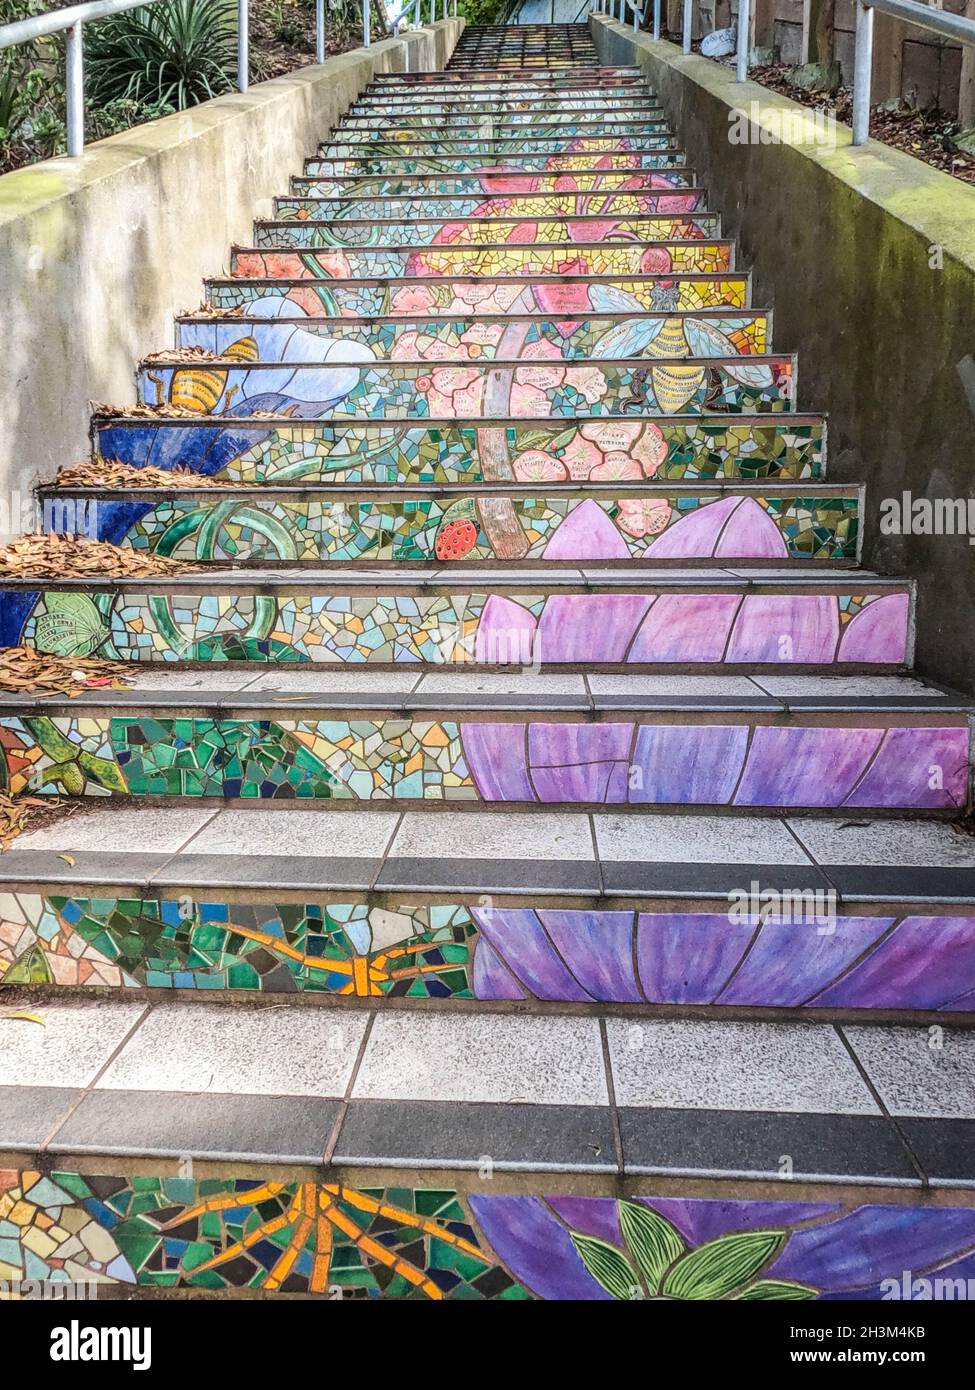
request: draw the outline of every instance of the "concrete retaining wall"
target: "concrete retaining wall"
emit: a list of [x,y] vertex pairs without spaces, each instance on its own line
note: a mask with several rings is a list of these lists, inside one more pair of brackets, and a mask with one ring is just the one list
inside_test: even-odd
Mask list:
[[[740,264],[754,268],[754,304],[774,307],[776,348],[799,351],[799,407],[829,411],[829,472],[834,480],[867,483],[864,564],[887,573],[905,573],[919,581],[917,664],[921,671],[965,690],[975,690],[975,549],[964,535],[881,535],[880,502],[909,490],[917,499],[966,499],[975,495],[975,189],[875,141],[854,150],[847,127],[836,125],[833,145],[816,144],[815,113],[755,84],[736,84],[733,69],[680,51],[600,17],[589,20],[603,62],[641,65],[658,92],[689,159],[709,193],[709,206],[723,214],[726,233],[740,238]],[[731,143],[729,134],[735,109],[747,114],[746,144]],[[784,136],[780,143],[760,143],[771,132]]]
[[89,398],[125,405],[134,399],[133,372],[140,355],[173,345],[173,313],[201,302],[201,277],[222,272],[231,242],[250,243],[252,218],[269,213],[271,195],[287,192],[287,181],[377,72],[436,70],[444,67],[464,27],[463,19],[450,19],[265,83],[91,145],[80,159],[55,159],[0,177],[0,298],[3,340],[0,355],[0,533],[19,532],[33,482],[85,453]]

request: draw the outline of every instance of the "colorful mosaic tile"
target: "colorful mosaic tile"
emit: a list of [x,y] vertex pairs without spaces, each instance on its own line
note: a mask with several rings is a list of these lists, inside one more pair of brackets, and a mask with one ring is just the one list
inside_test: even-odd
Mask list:
[[[312,314],[334,317],[440,313],[457,314],[478,313],[491,315],[540,311],[576,319],[600,312],[694,310],[727,306],[736,310],[748,306],[749,282],[747,275],[674,274],[664,281],[643,275],[587,282],[585,262],[575,254],[564,259],[557,277],[483,277],[455,280],[426,276],[372,283],[307,277],[307,284],[243,278],[207,282],[209,305],[218,310],[238,310],[277,292]],[[344,253],[335,252],[335,266]]]
[[[311,405],[338,418],[542,418],[615,417],[653,412],[698,414],[792,409],[794,398],[792,358],[768,357],[689,365],[664,361],[660,366],[646,366],[640,361],[563,363],[540,343],[527,362],[502,373],[477,363],[379,363],[369,366],[250,365],[242,367],[171,367],[157,363],[139,373],[140,399],[150,405],[181,405],[187,400],[202,402],[216,415],[233,402],[246,402],[254,409],[284,411],[295,405]],[[308,335],[308,347],[317,349],[317,361],[336,356],[332,339]],[[355,344],[360,361],[368,350]]]
[[[320,561],[464,561],[507,558],[512,548],[512,521],[521,557],[563,561],[712,558],[811,559],[856,559],[858,497],[814,498],[726,495],[691,495],[637,492],[616,497],[554,496],[500,499],[413,497],[408,499],[224,500],[212,497],[156,502],[133,524],[131,501],[98,500],[96,538],[120,537],[121,545],[190,560],[224,562],[283,560]],[[92,514],[84,512],[85,531],[91,533]],[[504,501],[503,528],[497,518]],[[45,515],[45,522],[56,519],[56,511]]]
[[[520,153],[515,156],[488,151],[470,155],[453,155],[449,161],[451,172],[489,172],[493,169],[524,172],[566,171],[570,172],[590,170],[595,164],[608,170],[641,170],[664,169],[685,164],[686,157],[681,150],[664,148],[655,150],[563,153],[537,154]],[[318,161],[317,173],[337,176],[381,174],[392,172],[404,174],[442,171],[444,164],[443,158],[426,155],[387,157],[360,152],[347,158],[331,155]]]
[[[293,421],[286,424],[175,421],[148,425],[136,420],[124,425],[110,419],[95,425],[99,453],[134,466],[179,467],[237,482],[274,484],[335,482],[352,483],[477,483],[499,456],[510,463],[514,480],[525,483],[548,481],[600,482],[647,477],[680,481],[757,478],[780,481],[821,478],[824,470],[825,430],[820,421],[769,416],[744,422],[738,417],[622,422],[533,422],[492,426],[487,466],[481,464],[481,429],[444,422],[436,424]],[[67,515],[59,529],[70,528]]]
[[0,636],[8,646],[23,642],[63,655],[97,655],[137,660],[216,660],[413,663],[606,663],[830,664],[834,662],[902,664],[907,652],[910,599],[906,589],[885,593],[840,592],[746,593],[698,588],[691,592],[519,593],[508,596],[475,591],[368,596],[292,591],[257,593],[244,581],[237,590],[207,594],[190,585],[182,592],[148,586],[128,591],[0,593]]
[[399,160],[401,156],[427,158],[445,156],[473,157],[484,163],[534,155],[584,154],[590,158],[620,152],[641,152],[672,147],[672,136],[666,133],[643,132],[633,135],[586,135],[571,136],[566,133],[550,135],[515,135],[487,140],[452,138],[418,140],[409,135],[402,141],[391,139],[363,142],[339,137],[320,149],[324,159],[356,158],[363,149],[368,149],[370,159]]
[[[306,175],[293,180],[293,191],[317,198],[336,198],[344,206],[351,200],[393,196],[404,197],[425,194],[427,198],[472,195],[479,195],[481,199],[498,196],[506,198],[512,213],[521,205],[519,199],[525,196],[558,194],[568,184],[571,192],[588,195],[646,191],[694,186],[694,176],[685,169],[673,169],[666,172],[580,170],[570,176],[557,173],[456,173],[409,175],[394,173],[357,178],[341,178],[315,173],[321,161],[311,160],[306,163]],[[275,208],[290,200],[275,199]]]
[[731,269],[731,243],[710,244],[698,238],[687,242],[671,242],[660,245],[621,244],[573,245],[570,252],[562,243],[551,247],[499,244],[485,248],[474,245],[439,245],[412,251],[372,248],[297,252],[285,250],[276,252],[234,251],[231,272],[239,278],[353,280],[379,277],[442,278],[453,276],[497,277],[510,276],[619,276],[643,274],[649,276],[694,272],[718,275]]
[[625,149],[646,138],[673,134],[669,123],[661,117],[642,118],[638,115],[631,119],[623,115],[593,122],[568,119],[554,120],[546,113],[537,113],[530,123],[531,137],[524,135],[525,123],[500,121],[489,116],[469,122],[456,118],[450,121],[450,139],[431,139],[431,123],[388,118],[375,126],[344,123],[335,131],[336,140],[322,144],[322,153],[363,145],[394,153],[401,147],[413,154],[418,143],[435,146],[435,153],[467,153],[488,141],[502,150],[544,152],[555,142],[584,139],[605,140],[621,136],[618,146]]
[[235,316],[216,321],[199,318],[183,319],[178,328],[180,347],[197,347],[217,355],[233,354],[244,337],[256,344],[256,358],[265,361],[316,359],[321,348],[305,339],[306,332],[335,341],[365,343],[377,360],[491,359],[516,352],[522,357],[541,350],[567,360],[589,358],[598,349],[602,357],[612,357],[618,343],[626,355],[653,355],[664,342],[668,357],[766,353],[769,345],[769,315],[751,310],[732,315],[705,309],[692,319],[680,315],[617,315],[576,320],[549,318],[539,314],[517,320],[513,315],[493,318],[468,316],[368,319],[308,319],[302,306],[280,295],[267,294],[250,306],[248,317]]
[[0,893],[0,984],[323,993],[374,999],[499,1000],[767,1007],[962,1011],[970,1009],[975,983],[975,917],[960,915],[836,916],[825,939],[814,907],[799,901],[794,912],[731,919],[728,913],[509,908],[457,903],[379,908],[341,899],[299,904],[221,901],[210,888],[205,902],[192,897],[152,899]]
[[11,1281],[48,1280],[130,1288],[245,1289],[346,1298],[619,1300],[719,1298],[746,1301],[885,1298],[902,1288],[904,1270],[932,1270],[962,1297],[975,1248],[975,1208],[830,1200],[824,1202],[636,1196],[515,1195],[410,1187],[356,1188],[340,1183],[222,1178],[89,1175],[56,1171],[47,1176],[30,1169],[0,1171],[0,1278]]
[[268,799],[473,801],[578,805],[660,804],[830,808],[963,809],[967,801],[968,724],[937,726],[765,725],[680,723],[475,722],[471,720],[364,717],[349,719],[138,717],[97,715],[91,717],[3,716],[0,752],[16,756],[4,766],[4,784],[15,793],[28,788],[35,793]]
[[[501,245],[515,239],[524,242],[524,224],[509,210],[504,221],[463,222],[452,229],[440,219],[421,221],[423,199],[405,199],[396,204],[388,200],[366,200],[354,206],[355,223],[336,217],[333,210],[341,206],[339,200],[314,201],[285,199],[277,214],[286,222],[260,223],[255,226],[254,245],[266,248],[410,247],[451,244]],[[579,244],[597,238],[603,241],[640,242],[692,239],[719,235],[719,218],[707,213],[690,217],[665,216],[585,217],[581,220],[563,219],[547,220],[536,225],[534,243]],[[476,210],[484,200],[458,199],[466,217],[470,208]],[[406,219],[383,223],[382,218]]]

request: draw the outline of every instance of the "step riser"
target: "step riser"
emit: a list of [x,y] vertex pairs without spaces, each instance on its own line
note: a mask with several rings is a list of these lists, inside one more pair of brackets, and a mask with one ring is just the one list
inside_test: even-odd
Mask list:
[[793,916],[757,918],[714,903],[708,912],[689,902],[679,909],[581,908],[491,906],[460,896],[402,903],[390,892],[380,906],[351,892],[318,893],[310,900],[242,897],[226,886],[167,896],[146,897],[136,884],[122,897],[82,885],[1,893],[0,984],[215,991],[240,995],[300,993],[328,998],[427,999],[448,1004],[529,1000],[534,1006],[599,1003],[645,1010],[654,1006],[709,1008],[717,1017],[742,1010],[785,1009],[801,1020],[815,1010],[953,1013],[970,1009],[975,983],[975,915],[919,914],[917,905],[886,905],[882,916],[864,916],[832,905],[796,884]]
[[[825,474],[825,426],[820,418],[805,416],[784,419],[769,415],[761,420],[711,416],[645,423],[587,425],[542,421],[492,426],[490,435],[446,421],[433,426],[415,423],[359,425],[305,421],[241,424],[96,420],[94,444],[102,456],[134,466],[180,467],[250,483],[414,483],[471,484],[492,476],[499,450],[518,482],[542,481],[550,472],[579,481],[605,481],[608,472],[676,481],[749,478],[781,481],[820,478]],[[596,444],[598,460],[591,454],[590,445]]]
[[[412,316],[433,312],[489,315],[545,312],[565,316],[565,321],[586,318],[599,309],[617,311],[630,307],[637,312],[729,307],[734,309],[750,307],[750,275],[744,273],[717,278],[703,274],[676,273],[663,278],[645,275],[587,279],[584,274],[573,278],[502,275],[490,278],[474,277],[453,280],[432,274],[368,281],[305,278],[304,282],[240,277],[206,282],[207,306],[218,311],[236,310],[254,304],[269,295],[284,295],[308,314],[330,316]],[[602,253],[610,257],[617,248],[608,247]],[[421,253],[412,253],[418,269]]]
[[367,142],[337,139],[320,146],[321,158],[329,160],[359,158],[365,149],[376,149],[371,158],[399,161],[413,157],[477,157],[485,162],[502,161],[533,155],[589,155],[589,161],[607,154],[675,149],[672,136],[666,132],[635,135],[571,136],[544,138],[524,136],[507,139],[443,139],[413,140],[377,145]]
[[[969,1268],[975,1209],[889,1200],[874,1192],[841,1202],[828,1185],[786,1200],[765,1200],[707,1179],[690,1195],[651,1178],[635,1179],[626,1202],[592,1192],[616,1172],[610,1123],[584,1122],[577,1108],[572,1151],[587,1152],[584,1178],[539,1172],[506,1188],[504,1169],[531,1166],[524,1161],[492,1160],[490,1180],[475,1176],[476,1162],[462,1163],[469,1173],[434,1173],[421,1167],[385,1167],[374,1175],[339,1166],[324,1184],[317,1163],[296,1179],[293,1169],[228,1163],[204,1164],[206,1176],[173,1178],[166,1162],[134,1164],[114,1156],[87,1160],[83,1175],[69,1156],[47,1162],[43,1178],[35,1167],[3,1174],[0,1203],[15,1225],[56,1233],[37,1256],[38,1238],[30,1234],[12,1266],[11,1278],[63,1278],[56,1253],[70,1239],[79,1250],[76,1278],[89,1277],[112,1298],[153,1290],[214,1297],[214,1291],[338,1299],[567,1300],[640,1299],[651,1297],[636,1274],[632,1249],[623,1239],[627,1209],[661,1216],[681,1252],[699,1250],[722,1235],[767,1233],[769,1257],[751,1280],[778,1281],[779,1297],[883,1299],[919,1297],[921,1285],[952,1290]],[[635,1270],[611,1296],[585,1265],[577,1250],[602,1251],[608,1243],[617,1251],[613,1268]],[[287,1236],[293,1232],[309,1232],[316,1213],[331,1212],[313,1247],[293,1251]],[[937,1274],[921,1282],[908,1272],[919,1248]],[[238,1254],[241,1233],[269,1229],[267,1239]],[[776,1158],[769,1152],[767,1178],[776,1176]],[[96,1276],[90,1250],[105,1256]],[[234,1129],[229,1114],[220,1129]]]
[[[330,178],[314,175],[314,196],[331,197],[344,203],[352,199],[414,196],[429,199],[477,194],[482,198],[492,195],[504,195],[515,212],[521,206],[520,198],[530,195],[557,195],[566,190],[566,183],[571,179],[570,193],[609,195],[627,191],[642,192],[657,189],[695,186],[697,181],[691,170],[668,170],[662,173],[619,170],[605,173],[591,170],[565,174],[462,174],[441,176],[433,174]],[[292,177],[292,192],[305,191],[320,160],[306,161],[306,175]]]
[[[505,561],[517,543],[519,560],[685,563],[691,560],[756,561],[772,564],[787,560],[856,561],[859,526],[859,498],[774,496],[763,484],[760,500],[740,493],[687,495],[639,489],[617,497],[504,496],[395,500],[379,498],[348,500],[224,499],[208,496],[153,503],[130,493],[125,500],[88,499],[67,493],[43,498],[43,528],[63,534],[87,535],[137,549],[197,562],[362,562],[372,563]],[[505,514],[504,529],[497,527],[496,514]]]
[[214,797],[254,799],[461,804],[465,805],[658,806],[794,811],[817,809],[964,812],[968,802],[970,743],[968,724],[873,727],[778,725],[661,723],[624,720],[594,723],[507,719],[494,724],[485,717],[386,717],[363,712],[348,718],[289,717],[268,712],[266,718],[123,716],[96,715],[0,717],[6,786],[40,795]]
[[[482,201],[470,200],[475,209],[487,211],[486,218],[445,227],[446,217],[423,220],[391,220],[410,218],[414,203],[384,205],[371,201],[361,206],[352,203],[340,208],[338,220],[328,221],[330,203],[319,204],[283,199],[275,211],[279,221],[254,223],[253,246],[264,249],[297,248],[308,250],[383,247],[422,247],[472,241],[480,246],[533,243],[563,243],[562,256],[574,245],[593,241],[639,243],[720,237],[720,220],[714,213],[691,216],[646,216],[569,219],[555,217],[529,225],[517,218],[493,219]],[[417,211],[424,217],[423,200],[416,200]],[[368,219],[370,208],[376,207],[377,220]],[[310,212],[314,218],[301,218]]]
[[[322,142],[318,148],[324,156],[337,145],[367,145],[394,155],[401,143],[410,153],[417,144],[434,145],[440,150],[467,152],[468,144],[488,143],[511,147],[515,152],[524,148],[531,150],[544,149],[538,141],[594,140],[605,141],[613,137],[622,137],[622,148],[630,148],[630,142],[642,142],[644,138],[661,136],[674,137],[673,127],[663,118],[606,118],[582,121],[533,121],[531,125],[501,122],[488,117],[479,121],[454,117],[450,122],[449,139],[432,139],[429,120],[404,123],[381,122],[377,124],[343,122],[334,129],[331,140]],[[527,135],[529,129],[536,133]]]
[[63,598],[11,589],[0,595],[0,633],[6,646],[25,642],[44,651],[150,661],[228,661],[461,665],[544,665],[629,666],[652,669],[686,665],[711,669],[785,666],[803,669],[902,666],[910,660],[911,600],[904,587],[868,592],[865,582],[846,589],[819,581],[793,593],[745,593],[724,587],[655,595],[647,584],[635,592],[552,594],[541,576],[534,592],[520,588],[511,594],[444,582],[442,592],[383,595],[378,577],[373,595],[342,583],[267,587],[242,576],[239,584],[202,594],[195,583],[142,581],[120,592],[116,586],[86,586],[91,602],[65,632]]
[[318,172],[323,175],[344,177],[414,175],[428,173],[491,173],[500,171],[538,174],[592,170],[594,163],[609,171],[641,171],[666,169],[687,164],[685,154],[675,147],[654,152],[601,152],[596,156],[584,152],[563,154],[502,156],[487,155],[473,156],[399,157],[391,159],[360,154],[351,158],[331,158],[318,161]]
[[682,242],[606,244],[583,243],[542,245],[441,245],[404,250],[342,247],[322,250],[266,252],[235,248],[231,257],[231,277],[245,279],[330,279],[421,278],[435,276],[573,275],[577,276],[636,275],[659,278],[682,273],[720,274],[734,269],[734,243],[696,239]]
[[353,104],[343,123],[371,124],[382,130],[389,124],[428,127],[427,118],[432,115],[451,116],[461,121],[468,116],[485,116],[511,124],[532,124],[539,119],[546,124],[553,120],[575,120],[584,115],[588,119],[632,117],[641,118],[660,116],[663,109],[657,101],[636,94],[632,97],[561,97],[551,93],[544,101],[510,98],[496,100],[446,101],[406,101],[396,98],[365,100]]
[[184,406],[199,413],[222,414],[229,408],[282,412],[293,406],[341,418],[459,418],[630,417],[657,414],[792,410],[795,402],[794,360],[788,355],[737,360],[664,363],[648,366],[646,360],[572,364],[544,360],[513,366],[507,374],[480,363],[379,363],[364,367],[351,360],[367,351],[358,344],[316,339],[329,362],[321,366],[274,364],[234,368],[146,366],[138,376],[138,398],[144,404]]
[[[704,310],[695,315],[616,316],[575,321],[509,317],[492,321],[470,317],[312,320],[301,316],[297,304],[268,295],[261,307],[269,312],[267,318],[232,317],[219,322],[194,319],[177,322],[177,345],[182,348],[196,347],[222,356],[245,336],[256,341],[259,361],[308,360],[315,357],[314,345],[304,345],[304,334],[366,344],[377,358],[493,359],[515,333],[523,342],[522,352],[535,349],[534,344],[551,344],[560,358],[588,359],[598,344],[600,358],[612,358],[620,348],[637,349],[659,340],[665,329],[669,355],[692,356],[688,333],[698,350],[709,345],[728,353],[760,354],[769,350],[771,335],[770,315],[749,311],[731,316]],[[269,322],[276,307],[283,313]]]

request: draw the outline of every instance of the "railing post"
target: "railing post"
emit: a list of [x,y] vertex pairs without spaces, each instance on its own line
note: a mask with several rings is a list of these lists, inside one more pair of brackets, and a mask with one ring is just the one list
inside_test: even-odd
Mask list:
[[436,6],[437,0],[430,0],[430,24],[433,25],[436,21]]
[[747,80],[749,62],[751,18],[750,13],[750,0],[738,0],[738,33],[736,63],[736,77],[738,82],[743,82]]
[[654,0],[653,15],[653,37],[656,41],[660,39],[661,25],[661,0]]
[[316,62],[320,65],[326,61],[325,18],[325,0],[316,0]]
[[693,0],[683,0],[683,15],[682,50],[684,55],[688,55],[692,52]]
[[639,30],[640,13],[634,4],[633,9],[633,29],[635,33]]
[[248,0],[238,0],[238,42],[237,79],[238,91],[247,92],[249,85],[249,17]]
[[67,32],[66,61],[66,97],[67,154],[73,157],[81,155],[84,148],[84,81],[83,58],[83,24],[77,21]]
[[866,142],[869,136],[873,34],[873,8],[862,0],[857,0],[855,38],[853,107],[853,145],[860,145]]
[[369,48],[370,44],[370,23],[371,19],[370,12],[370,0],[362,0],[362,17],[363,47]]

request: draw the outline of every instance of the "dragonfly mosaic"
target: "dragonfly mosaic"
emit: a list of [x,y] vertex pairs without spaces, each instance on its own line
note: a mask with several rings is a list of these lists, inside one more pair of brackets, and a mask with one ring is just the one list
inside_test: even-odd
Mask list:
[[830,1200],[817,1202],[636,1196],[625,1199],[597,1196],[511,1194],[411,1186],[357,1188],[338,1182],[225,1177],[197,1178],[28,1170],[0,1170],[0,1277],[8,1282],[51,1281],[117,1289],[251,1289],[337,1298],[496,1300],[627,1300],[657,1298],[741,1300],[881,1299],[902,1288],[903,1270],[927,1270],[964,1291],[975,1252],[975,1208]]
[[971,1011],[975,1002],[975,917],[962,915],[836,915],[826,936],[813,908],[731,920],[728,913],[490,907],[455,902],[382,908],[334,897],[309,903],[231,901],[208,888],[206,899],[0,893],[0,986],[45,985],[284,993],[307,992],[362,998],[648,1004],[810,1008]]

